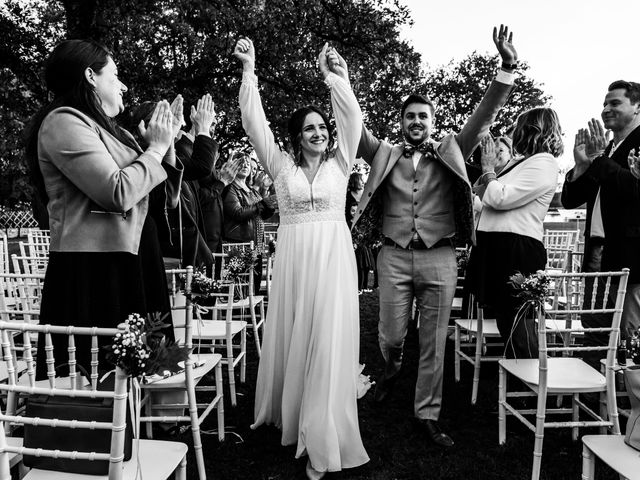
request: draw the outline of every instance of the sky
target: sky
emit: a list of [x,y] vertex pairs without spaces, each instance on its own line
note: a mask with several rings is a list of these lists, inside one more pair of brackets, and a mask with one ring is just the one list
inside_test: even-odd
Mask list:
[[565,136],[565,154],[560,163],[565,167],[573,164],[571,152],[577,130],[585,126],[591,117],[599,118],[608,85],[618,79],[640,82],[640,0],[597,1],[591,0],[435,0],[399,0],[411,10],[415,25],[401,29],[401,37],[409,42],[422,56],[423,61],[431,67],[462,59],[475,50],[481,53],[497,53],[492,38],[492,27],[501,23],[508,25],[514,33],[513,42],[520,60],[526,61],[530,67],[526,74],[542,85],[544,92],[553,97],[549,105],[557,111]]

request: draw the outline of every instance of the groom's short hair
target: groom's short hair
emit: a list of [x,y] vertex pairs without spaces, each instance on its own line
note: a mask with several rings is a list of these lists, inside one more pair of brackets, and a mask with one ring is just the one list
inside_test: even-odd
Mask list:
[[403,118],[405,111],[410,104],[416,103],[429,105],[431,110],[432,116],[434,115],[435,111],[435,106],[433,102],[427,97],[423,95],[412,93],[405,99],[402,105],[401,112],[401,118]]

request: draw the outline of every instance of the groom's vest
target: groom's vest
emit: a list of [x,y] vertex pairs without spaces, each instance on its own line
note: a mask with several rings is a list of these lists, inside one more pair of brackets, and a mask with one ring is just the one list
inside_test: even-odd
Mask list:
[[406,248],[416,231],[425,244],[430,247],[442,238],[453,236],[455,232],[454,199],[453,191],[454,183],[453,175],[435,158],[423,155],[414,171],[412,158],[402,156],[394,166],[384,182],[382,190],[383,218],[383,234],[401,246]]

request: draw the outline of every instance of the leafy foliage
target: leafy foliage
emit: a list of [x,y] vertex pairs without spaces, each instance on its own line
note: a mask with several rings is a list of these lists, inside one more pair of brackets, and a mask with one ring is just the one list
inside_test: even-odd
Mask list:
[[[499,64],[499,55],[480,54],[474,52],[458,63],[451,62],[430,72],[430,79],[426,86],[429,96],[437,102],[436,118],[434,129],[434,136],[439,137],[450,131],[458,131],[480,102],[485,92],[494,78]],[[525,74],[529,68],[526,62],[520,62],[514,88],[509,100],[499,113],[491,132],[495,136],[504,135],[506,131],[514,122],[517,116],[524,110],[548,104],[551,98],[542,91],[541,86]]]
[[[231,55],[236,40],[243,36],[251,37],[256,47],[258,76],[266,114],[277,141],[286,146],[286,125],[292,110],[305,104],[315,104],[330,111],[329,96],[316,67],[317,54],[323,43],[328,42],[339,50],[349,65],[351,82],[362,107],[366,124],[377,137],[397,136],[399,107],[404,97],[412,91],[427,91],[445,105],[451,106],[437,116],[440,129],[459,128],[481,96],[481,82],[476,77],[479,70],[487,82],[494,74],[497,60],[476,55],[477,60],[462,63],[459,69],[453,64],[430,73],[424,71],[420,55],[399,36],[400,27],[412,22],[408,9],[398,0],[249,0],[240,2],[228,0],[61,0],[57,2],[9,0],[0,9],[0,26],[5,33],[0,39],[0,54],[8,60],[0,73],[3,88],[0,94],[0,173],[0,198],[30,199],[21,149],[21,132],[27,120],[48,99],[38,74],[47,52],[62,38],[91,38],[104,44],[113,51],[121,77],[129,89],[125,101],[129,107],[146,100],[170,99],[181,92],[187,106],[194,103],[205,91],[213,94],[218,114],[217,139],[223,152],[248,145],[240,120],[237,98],[241,76],[241,64]],[[511,101],[522,102],[506,108],[518,110],[543,97],[539,90],[529,92],[533,82],[521,77],[521,85]],[[127,124],[127,111],[119,121]],[[513,117],[511,110],[504,119]]]

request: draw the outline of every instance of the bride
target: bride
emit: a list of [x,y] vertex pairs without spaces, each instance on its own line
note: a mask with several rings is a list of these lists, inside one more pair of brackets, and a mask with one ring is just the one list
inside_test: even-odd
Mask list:
[[362,114],[349,84],[342,77],[347,78],[346,64],[337,52],[325,45],[318,59],[319,68],[330,91],[339,143],[333,151],[333,129],[325,113],[314,105],[295,110],[289,119],[288,131],[293,147],[293,156],[278,147],[264,114],[255,73],[255,50],[251,40],[244,38],[237,42],[234,54],[243,64],[243,75],[239,98],[243,126],[262,164],[274,180],[281,217],[266,327],[256,389],[254,429],[262,424],[273,424],[282,430],[282,445],[297,444],[296,458],[308,455],[307,476],[312,479],[322,478],[325,473],[362,465],[370,460],[361,441],[357,412],[357,384],[359,376],[359,313],[355,257],[350,234],[344,216],[347,184],[361,134]]

